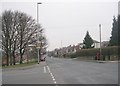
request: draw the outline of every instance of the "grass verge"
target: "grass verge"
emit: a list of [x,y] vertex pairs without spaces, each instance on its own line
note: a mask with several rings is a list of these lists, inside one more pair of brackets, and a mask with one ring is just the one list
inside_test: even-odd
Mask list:
[[31,66],[37,63],[38,62],[32,61],[34,62],[29,62],[28,64],[26,63],[13,65],[11,66],[2,66],[2,68],[15,68],[22,67]]

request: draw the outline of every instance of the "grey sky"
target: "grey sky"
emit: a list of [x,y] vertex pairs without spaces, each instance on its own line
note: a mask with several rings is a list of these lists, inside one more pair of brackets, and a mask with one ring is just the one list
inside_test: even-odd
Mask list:
[[44,0],[39,1],[35,1],[33,2],[25,0],[27,1],[25,2],[15,2],[13,1],[15,0],[11,0],[12,2],[8,3],[8,1],[6,0],[6,2],[4,1],[6,3],[2,3],[2,11],[7,10],[5,9],[18,10],[24,12],[36,19],[36,2],[41,2],[44,4],[39,5],[39,21],[45,29],[45,32],[49,43],[49,47],[48,50],[54,50],[52,49],[61,47],[61,40],[63,48],[65,46],[76,44],[75,45],[83,41],[84,38],[87,30],[89,31],[92,38],[98,41],[99,41],[99,29],[98,25],[101,24],[102,26],[102,41],[107,40],[109,40],[111,33],[112,22],[113,16],[117,16],[118,10],[118,5],[117,1],[113,0],[107,1],[96,1],[94,0],[90,2],[91,1],[82,2],[77,0],[73,1],[73,0],[68,1],[68,0],[65,1],[61,0],[63,1],[58,0],[58,1],[53,0],[49,0],[43,1]]

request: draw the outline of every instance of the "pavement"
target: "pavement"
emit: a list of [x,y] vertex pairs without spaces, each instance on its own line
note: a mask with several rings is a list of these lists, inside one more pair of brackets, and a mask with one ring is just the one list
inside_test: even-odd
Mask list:
[[31,68],[27,67],[29,68],[25,67],[27,68],[9,69],[11,70],[8,69],[7,71],[3,69],[2,72],[2,83],[5,84],[53,84],[53,82],[49,73],[48,71],[47,73],[45,67],[47,66],[46,63],[47,62],[42,62],[39,64],[33,66],[35,67],[32,66]]
[[31,67],[20,69],[19,68],[14,70],[14,69],[9,70],[9,69],[2,70],[2,83],[5,84],[117,84],[118,82],[118,62],[107,62],[101,63],[101,62],[83,61],[79,61],[71,59],[55,58],[53,58],[47,57],[45,62],[41,62],[40,64],[37,64]]
[[71,58],[73,59],[68,59],[71,60],[82,61],[86,62],[90,62],[101,63],[109,63],[107,62],[111,63],[115,62],[116,63],[120,62],[120,61],[116,60],[112,61],[108,60],[105,61],[101,60],[84,60],[77,58]]

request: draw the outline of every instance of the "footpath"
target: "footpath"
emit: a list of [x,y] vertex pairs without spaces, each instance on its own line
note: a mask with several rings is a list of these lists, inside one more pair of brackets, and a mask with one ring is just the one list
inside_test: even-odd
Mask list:
[[74,58],[70,60],[82,61],[90,62],[103,63],[116,63],[120,62],[120,61],[116,60],[114,61],[106,60],[108,61],[98,60],[89,60],[83,59],[85,60],[82,59]]

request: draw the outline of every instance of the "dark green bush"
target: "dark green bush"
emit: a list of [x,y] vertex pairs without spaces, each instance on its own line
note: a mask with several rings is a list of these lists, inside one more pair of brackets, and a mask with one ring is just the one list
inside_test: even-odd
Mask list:
[[84,50],[80,50],[79,52],[76,52],[77,56],[95,56],[98,51],[99,53],[99,49],[82,49]]
[[76,58],[78,56],[76,55],[78,54],[74,53],[69,56],[72,58]]
[[[75,53],[71,54],[70,55],[71,58],[80,57],[86,57],[84,56],[91,57],[95,57],[98,51],[99,53],[100,49],[98,48],[92,48],[90,49],[83,49]],[[120,45],[119,47],[117,46],[113,46],[109,47],[102,48],[101,52],[102,56],[102,57],[111,56],[117,56],[119,52],[118,53],[118,49],[120,49]]]

